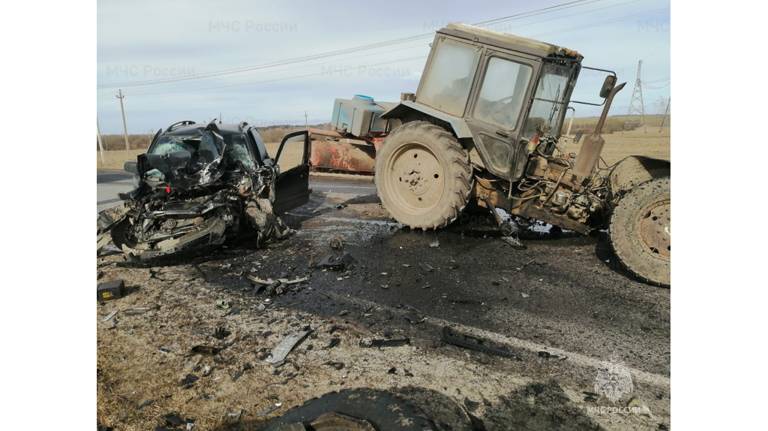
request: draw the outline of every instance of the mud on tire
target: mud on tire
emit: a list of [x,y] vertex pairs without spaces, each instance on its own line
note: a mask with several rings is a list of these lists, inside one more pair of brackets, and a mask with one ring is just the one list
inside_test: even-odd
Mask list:
[[670,286],[670,259],[671,255],[670,234],[670,178],[658,178],[636,187],[622,197],[612,214],[609,228],[611,245],[620,262],[633,274],[644,281],[663,286]]
[[399,222],[413,228],[426,229],[435,229],[447,226],[456,219],[467,204],[472,190],[472,172],[468,154],[453,135],[439,126],[423,121],[414,121],[402,125],[389,135],[376,157],[375,180],[378,194],[385,209]]

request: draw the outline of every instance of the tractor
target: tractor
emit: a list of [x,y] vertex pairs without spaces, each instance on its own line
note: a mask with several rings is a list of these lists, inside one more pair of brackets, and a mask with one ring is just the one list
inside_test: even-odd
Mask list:
[[[605,142],[601,135],[613,98],[626,84],[618,84],[615,72],[582,66],[583,56],[572,49],[463,24],[450,24],[437,31],[416,93],[402,93],[399,103],[383,106],[372,101],[356,99],[348,121],[342,122],[345,102],[337,100],[334,113],[335,129],[347,135],[363,135],[375,145],[375,185],[383,206],[395,220],[411,228],[429,230],[442,228],[454,222],[467,208],[488,209],[501,225],[501,212],[520,225],[536,220],[583,234],[606,229],[615,255],[628,270],[643,281],[666,286],[670,284],[670,162],[633,155],[609,167],[600,157]],[[570,105],[580,103],[602,106],[602,112],[593,131],[584,136],[578,153],[565,153],[560,133]],[[591,69],[607,75],[599,92],[601,104],[570,100],[581,69]]]

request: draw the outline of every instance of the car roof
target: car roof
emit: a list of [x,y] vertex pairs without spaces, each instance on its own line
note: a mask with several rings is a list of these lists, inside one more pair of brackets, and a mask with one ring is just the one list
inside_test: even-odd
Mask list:
[[[207,127],[209,123],[194,123],[192,124],[180,125],[174,128],[170,131],[163,131],[162,134],[167,135],[187,135],[195,133],[195,132],[200,133]],[[245,126],[241,131],[240,124],[224,123],[215,123],[220,133],[225,134],[240,134],[247,130]]]

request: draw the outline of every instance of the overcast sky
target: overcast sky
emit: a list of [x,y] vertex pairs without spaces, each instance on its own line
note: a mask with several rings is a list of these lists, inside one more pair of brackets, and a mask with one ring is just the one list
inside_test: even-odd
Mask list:
[[[397,101],[401,92],[415,91],[432,39],[427,36],[409,42],[297,63],[195,79],[191,78],[261,65],[432,32],[449,22],[474,23],[565,3],[569,0],[417,1],[390,0],[386,2],[286,0],[276,1],[232,0],[99,0],[97,45],[98,117],[103,134],[121,132],[119,102],[115,96],[119,86],[123,91],[129,133],[145,133],[185,118],[204,122],[221,114],[225,122],[247,121],[259,125],[292,123],[303,124],[306,114],[310,123],[329,121],[334,98],[365,94],[384,101]],[[513,19],[487,27],[576,49],[585,56],[584,65],[616,70],[620,80],[630,82],[614,102],[613,114],[626,114],[638,63],[642,59],[646,112],[664,111],[663,100],[669,96],[669,0],[590,0],[551,12],[543,11],[531,16]],[[595,101],[602,76],[583,71],[573,99]],[[595,110],[576,105],[577,115],[593,115]]]

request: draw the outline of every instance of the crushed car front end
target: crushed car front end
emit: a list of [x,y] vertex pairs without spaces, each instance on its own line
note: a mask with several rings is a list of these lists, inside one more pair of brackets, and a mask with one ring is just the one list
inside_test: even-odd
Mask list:
[[99,213],[98,222],[99,245],[103,246],[110,240],[130,258],[144,260],[218,246],[235,237],[254,237],[257,246],[270,239],[281,239],[292,232],[273,211],[276,181],[280,169],[272,161],[254,157],[254,143],[244,129],[244,125],[225,126],[212,122],[205,126],[184,124],[176,128],[170,127],[163,133],[158,133],[146,153],[139,156],[135,165],[130,167],[139,178],[139,185],[135,190],[120,196],[124,203]]

